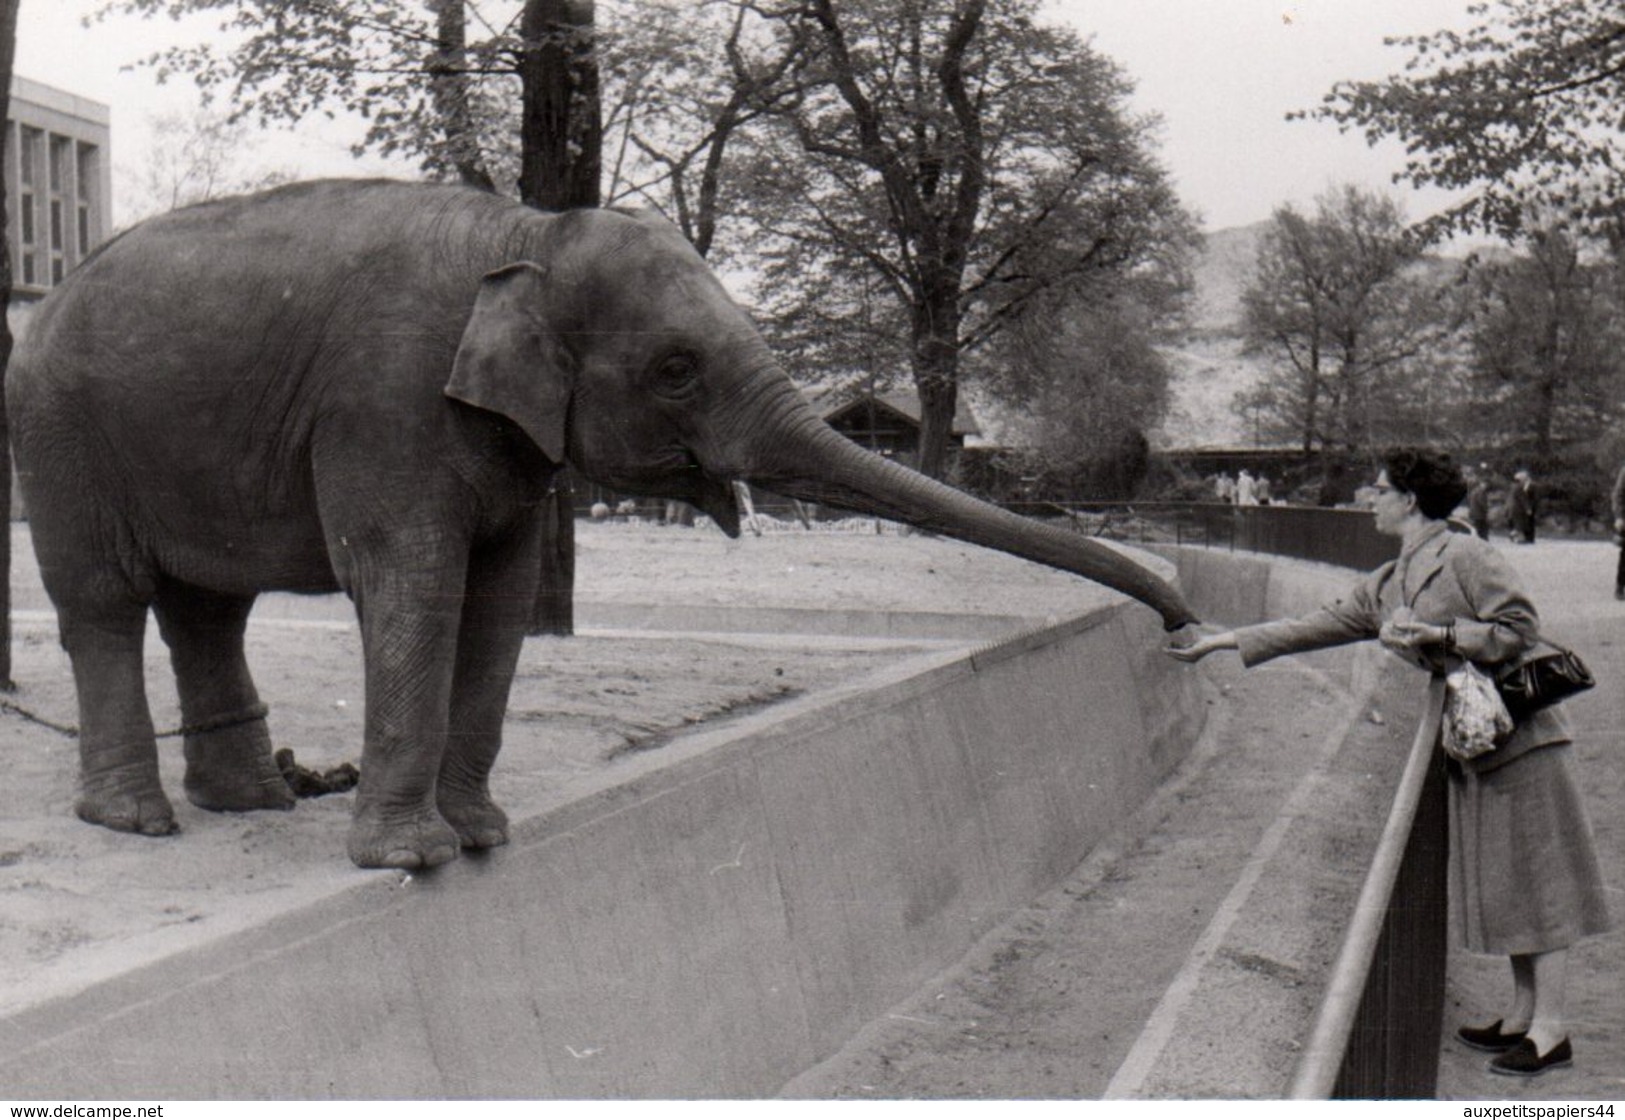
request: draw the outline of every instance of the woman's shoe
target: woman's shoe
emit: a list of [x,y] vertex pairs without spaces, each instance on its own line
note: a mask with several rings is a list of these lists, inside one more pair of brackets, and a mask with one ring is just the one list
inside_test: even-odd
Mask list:
[[1505,1053],[1491,1060],[1489,1067],[1493,1073],[1517,1076],[1537,1076],[1551,1069],[1571,1065],[1573,1058],[1570,1040],[1566,1037],[1543,1056],[1539,1053],[1534,1042],[1527,1038]]
[[1501,1029],[1504,1020],[1499,1020],[1486,1027],[1463,1026],[1458,1028],[1457,1036],[1460,1041],[1476,1049],[1493,1052],[1508,1051],[1526,1038],[1526,1031],[1503,1033]]

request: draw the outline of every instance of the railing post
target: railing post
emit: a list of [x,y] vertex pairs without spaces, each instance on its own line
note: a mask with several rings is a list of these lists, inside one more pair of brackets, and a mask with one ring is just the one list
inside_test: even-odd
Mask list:
[[1443,757],[1434,750],[1362,1002],[1331,1097],[1339,1099],[1427,1099],[1435,1094],[1442,1029],[1447,932],[1446,894],[1447,862],[1446,784]]

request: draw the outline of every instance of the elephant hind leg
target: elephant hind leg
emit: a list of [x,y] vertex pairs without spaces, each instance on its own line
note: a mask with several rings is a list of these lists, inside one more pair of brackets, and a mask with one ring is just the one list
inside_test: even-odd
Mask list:
[[145,692],[143,654],[146,608],[137,604],[124,604],[117,608],[91,612],[71,606],[59,606],[62,641],[72,663],[79,708],[80,786],[75,809],[81,820],[122,831],[161,837],[177,830],[173,809],[161,786],[153,725]]
[[162,582],[154,604],[162,635],[169,648],[182,709],[186,796],[191,803],[210,812],[292,808],[297,801],[275,761],[266,715],[249,671],[244,650],[244,632],[255,597],[227,595],[172,581]]

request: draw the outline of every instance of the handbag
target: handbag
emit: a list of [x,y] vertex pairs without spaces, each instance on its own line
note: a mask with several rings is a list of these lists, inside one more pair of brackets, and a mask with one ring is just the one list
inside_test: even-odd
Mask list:
[[1513,719],[1520,721],[1533,712],[1594,687],[1595,680],[1587,666],[1573,651],[1542,640],[1538,652],[1526,656],[1513,663],[1497,669],[1495,677],[1496,687]]
[[1471,661],[1463,661],[1445,675],[1445,698],[1441,723],[1441,743],[1447,754],[1461,761],[1470,760],[1492,750],[1513,731],[1515,724],[1492,678]]

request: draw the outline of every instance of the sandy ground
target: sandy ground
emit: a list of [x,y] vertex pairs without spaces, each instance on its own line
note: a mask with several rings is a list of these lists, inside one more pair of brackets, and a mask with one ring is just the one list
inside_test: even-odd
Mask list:
[[[77,765],[72,681],[22,525],[14,528],[15,693],[2,698],[8,765],[0,796],[0,1012],[111,974],[135,958],[190,939],[229,931],[272,911],[312,874],[353,876],[343,845],[352,794],[303,801],[293,813],[213,814],[192,808],[182,797],[179,738],[160,739],[161,766],[182,832],[164,840],[135,837],[81,824],[72,813]],[[813,637],[582,631],[577,637],[529,640],[511,698],[508,743],[492,781],[495,797],[515,815],[569,798],[573,782],[612,767],[630,752],[655,750],[687,729],[813,692],[904,658],[939,651],[934,643]],[[1027,616],[1035,623],[1087,609],[1113,596],[1096,585],[997,553],[940,539],[875,533],[871,521],[840,531],[781,530],[731,541],[713,529],[582,523],[578,541],[578,602],[937,611]],[[359,759],[363,709],[360,645],[347,599],[267,596],[250,628],[248,652],[277,746],[293,749],[300,764],[319,771]],[[160,735],[179,726],[179,714],[163,645],[149,632],[147,689]]]

